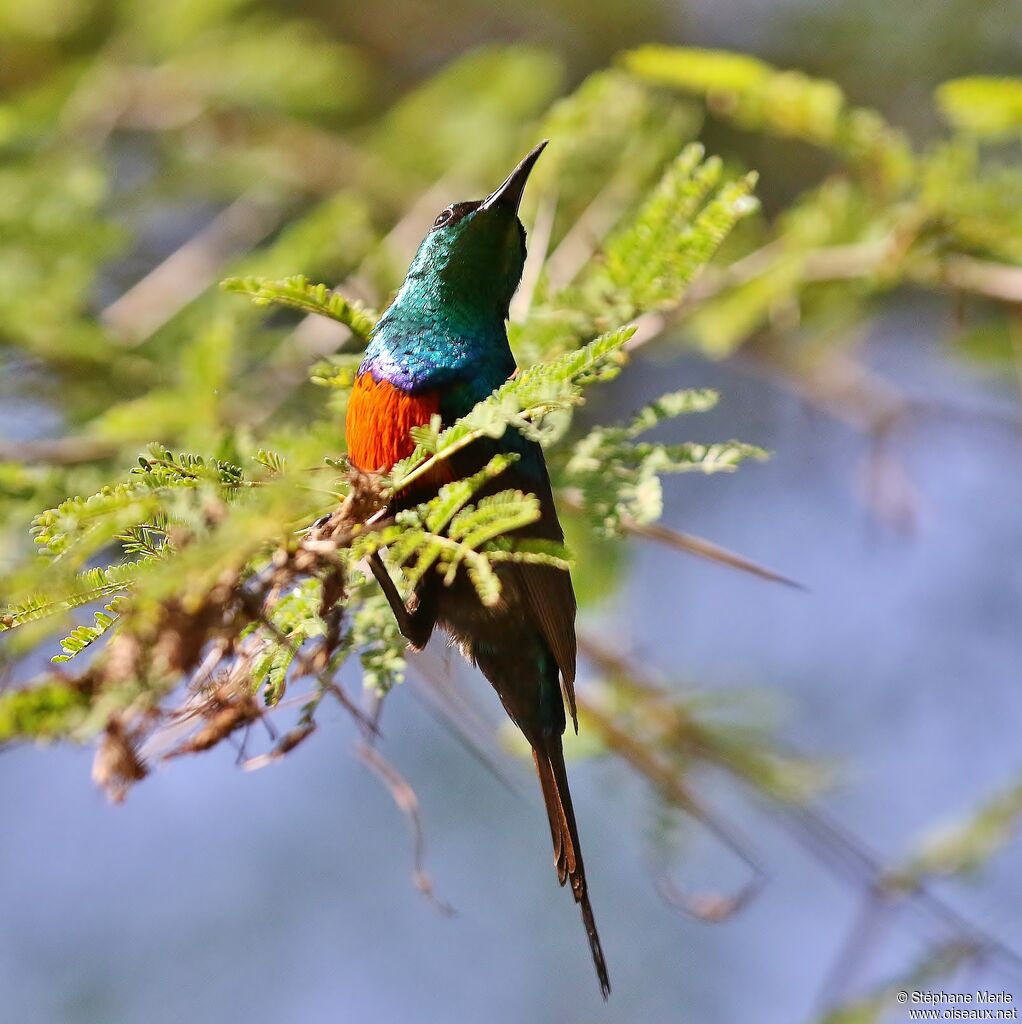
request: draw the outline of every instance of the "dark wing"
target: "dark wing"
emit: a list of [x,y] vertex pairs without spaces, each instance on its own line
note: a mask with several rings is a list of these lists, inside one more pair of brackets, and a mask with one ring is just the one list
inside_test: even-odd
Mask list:
[[[577,734],[577,713],[574,689],[577,650],[575,629],[576,601],[569,573],[553,566],[521,564],[517,568],[535,620],[555,659],[561,673],[565,699]],[[534,482],[519,484],[525,489],[532,489],[541,500],[542,516],[540,520],[522,532],[526,535],[559,542],[563,541],[563,532],[559,523],[549,481],[544,467],[542,485],[538,488]]]
[[[507,571],[516,573],[532,616],[553,655],[561,674],[566,704],[577,733],[577,715],[574,685],[576,670],[575,597],[569,573],[552,566],[529,564],[510,565]],[[542,514],[538,521],[518,531],[518,536],[562,542],[563,534],[557,515],[546,465],[539,444],[526,442],[524,458],[531,463],[529,472],[524,472],[520,464],[513,465],[479,491],[478,498],[513,486],[540,498]],[[456,477],[462,478],[476,472],[499,448],[490,442],[480,441],[450,459]]]
[[553,566],[533,565],[518,566],[532,613],[560,669],[566,703],[576,731],[578,730],[574,682],[576,669],[575,598],[569,574]]

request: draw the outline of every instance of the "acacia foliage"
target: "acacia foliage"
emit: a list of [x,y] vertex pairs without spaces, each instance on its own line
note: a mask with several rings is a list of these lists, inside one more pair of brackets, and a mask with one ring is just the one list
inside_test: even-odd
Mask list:
[[[311,377],[326,390],[309,431],[280,431],[273,448],[236,436],[231,457],[172,451],[161,442],[151,442],[125,477],[86,496],[73,496],[34,516],[31,531],[40,554],[8,574],[8,590],[21,596],[4,608],[0,629],[13,635],[32,626],[30,644],[96,600],[106,601],[90,622],[72,626],[52,660],[62,666],[105,643],[103,651],[76,670],[68,668],[0,697],[10,709],[0,741],[36,737],[105,735],[100,761],[124,766],[103,776],[116,796],[145,769],[135,750],[215,684],[219,688],[204,717],[221,715],[225,705],[249,708],[256,697],[272,708],[293,679],[313,678],[308,707],[336,688],[335,673],[353,654],[361,658],[366,682],[382,694],[404,675],[404,646],[389,607],[361,573],[365,558],[383,552],[406,590],[433,571],[449,585],[464,570],[486,606],[500,601],[499,564],[516,561],[571,567],[571,553],[561,545],[513,537],[541,515],[537,497],[512,488],[476,497],[480,487],[500,478],[514,456],[495,456],[477,475],[445,485],[435,497],[392,518],[382,517],[389,499],[467,446],[515,430],[548,446],[557,485],[578,493],[590,527],[605,535],[621,534],[622,519],[648,523],[660,514],[659,477],[666,472],[730,470],[764,451],[749,443],[669,443],[637,439],[662,421],[711,407],[716,397],[706,390],[674,392],[643,408],[627,426],[571,431],[572,416],[586,388],[613,380],[626,362],[623,351],[636,330],[626,322],[648,311],[669,309],[737,221],[753,212],[752,177],[722,183],[720,164],[692,145],[664,168],[659,184],[613,237],[614,269],[588,268],[573,285],[545,296],[518,325],[520,342],[533,334],[542,359],[525,368],[453,425],[436,421],[413,430],[414,451],[383,477],[346,472],[336,425],[352,380],[350,357],[314,364]],[[273,280],[248,275],[223,281],[224,291],[248,296],[257,308],[278,307],[342,324],[354,345],[364,345],[376,316],[362,304],[299,275]],[[222,738],[252,719],[251,711],[225,720]],[[629,292],[626,268],[629,260],[642,269]],[[67,691],[62,722],[52,698],[62,688]],[[315,723],[310,709],[302,728]]]
[[[298,718],[273,751],[282,755],[311,733],[323,698],[350,702],[336,682],[343,665],[358,665],[365,686],[384,693],[405,673],[404,648],[386,602],[359,566],[366,553],[385,547],[402,584],[467,567],[483,601],[499,600],[499,562],[521,558],[564,564],[571,550],[514,543],[506,533],[537,514],[533,497],[511,490],[477,501],[476,492],[499,462],[394,521],[373,520],[389,491],[478,437],[519,429],[545,445],[571,538],[582,553],[575,576],[583,603],[607,586],[598,569],[621,564],[622,535],[654,526],[662,510],[661,473],[730,470],[762,450],[742,442],[691,441],[686,419],[718,401],[705,388],[669,391],[618,424],[577,408],[626,369],[627,353],[660,338],[720,359],[746,348],[799,385],[835,352],[847,359],[868,312],[905,287],[971,296],[980,315],[950,331],[963,352],[1011,369],[1019,340],[1011,311],[1022,298],[1021,82],[978,75],[943,84],[933,99],[947,129],[920,147],[876,112],[855,107],[837,84],[739,54],[655,46],[627,53],[565,95],[557,56],[534,48],[481,49],[402,92],[349,47],[245,0],[215,3],[121,4],[70,32],[48,25],[46,61],[25,4],[0,11],[8,51],[0,113],[0,402],[29,380],[42,399],[59,408],[66,436],[32,444],[0,438],[0,627],[6,660],[44,649],[58,664],[0,693],[0,742],[67,739],[97,743],[96,779],[120,797],[157,756],[205,751],[295,697]],[[417,430],[415,454],[383,481],[346,477],[340,425],[358,351],[434,212],[455,197],[486,193],[530,144],[552,138],[530,186],[525,213],[532,252],[509,330],[523,373],[456,425]],[[689,810],[686,782],[694,764],[712,763],[779,802],[806,801],[823,778],[814,767],[780,753],[756,721],[738,723],[707,711],[713,701],[654,690],[591,651],[598,700],[579,694],[598,749],[633,757],[667,803]],[[926,876],[971,871],[1006,840],[1022,806],[1014,787],[935,840],[879,885],[918,890]],[[761,209],[741,139],[762,134],[808,160],[820,175]],[[192,238],[160,264],[144,211],[191,218],[197,208],[212,211]],[[725,148],[707,159],[698,138],[709,119]],[[854,1008],[862,1021],[883,1013],[887,989]],[[148,169],[139,181],[118,172],[132,161]],[[170,750],[156,743],[164,725],[176,727]]]

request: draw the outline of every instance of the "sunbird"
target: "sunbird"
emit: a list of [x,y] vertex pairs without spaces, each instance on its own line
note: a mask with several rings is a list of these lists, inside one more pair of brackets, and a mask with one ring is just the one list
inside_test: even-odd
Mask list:
[[[363,472],[386,471],[413,451],[410,428],[428,423],[435,414],[448,426],[504,383],[517,370],[506,332],[510,302],[521,281],[526,255],[526,232],[517,214],[528,178],[547,141],[531,150],[496,190],[483,200],[456,202],[439,213],[419,247],[398,293],[373,330],[353,385],[345,421],[349,463]],[[530,743],[550,823],[556,868],[561,886],[568,881],[581,912],[603,997],[610,995],[609,977],[590,901],[562,749],[567,708],[578,731],[574,684],[576,668],[575,597],[568,571],[546,564],[502,563],[496,569],[501,585],[499,604],[486,608],[463,571],[448,586],[435,571],[422,577],[407,607],[378,555],[369,562],[393,608],[403,635],[414,649],[422,649],[439,626],[491,683],[509,716]],[[402,493],[390,504],[393,513],[430,498],[443,483],[477,472],[498,451],[518,457],[480,495],[514,487],[538,497],[542,516],[518,535],[562,542],[563,538],[541,446],[510,428],[499,441],[478,441],[443,463],[443,473]]]

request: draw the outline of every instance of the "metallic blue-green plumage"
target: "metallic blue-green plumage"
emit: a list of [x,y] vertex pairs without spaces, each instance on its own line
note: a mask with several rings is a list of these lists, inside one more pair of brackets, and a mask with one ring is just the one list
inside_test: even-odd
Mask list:
[[[441,213],[419,248],[402,287],[373,332],[360,369],[359,404],[349,406],[349,433],[364,440],[381,435],[400,419],[391,409],[438,409],[446,426],[502,385],[516,368],[504,328],[510,302],[520,280],[525,260],[525,233],[516,213],[527,176],[543,146],[528,155],[498,190],[484,201],[456,204]],[[575,600],[568,572],[550,565],[506,562],[495,567],[501,588],[498,604],[484,607],[465,571],[450,581],[428,572],[416,587],[414,611],[405,610],[381,562],[372,567],[389,594],[406,636],[414,646],[425,645],[435,626],[443,629],[490,681],[507,712],[532,745],[550,826],[559,881],[569,883],[582,915],[603,995],[610,993],[608,974],[591,908],[560,740],[566,725],[565,701],[574,720]],[[497,451],[518,453],[519,459],[475,497],[514,487],[538,496],[541,512],[539,520],[518,531],[518,536],[558,542],[563,539],[541,447],[510,428],[500,439],[477,441],[449,460],[448,467],[459,477],[475,472]],[[393,512],[423,500],[421,492],[396,498]]]

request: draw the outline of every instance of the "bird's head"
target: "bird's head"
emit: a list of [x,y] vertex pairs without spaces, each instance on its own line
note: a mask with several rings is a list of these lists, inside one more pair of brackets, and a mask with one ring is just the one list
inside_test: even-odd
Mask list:
[[445,301],[486,314],[496,313],[506,320],[511,299],[521,279],[526,253],[525,230],[517,214],[528,176],[545,146],[545,140],[527,154],[498,188],[485,199],[454,203],[439,213],[419,248],[408,272],[404,287],[439,292]]

